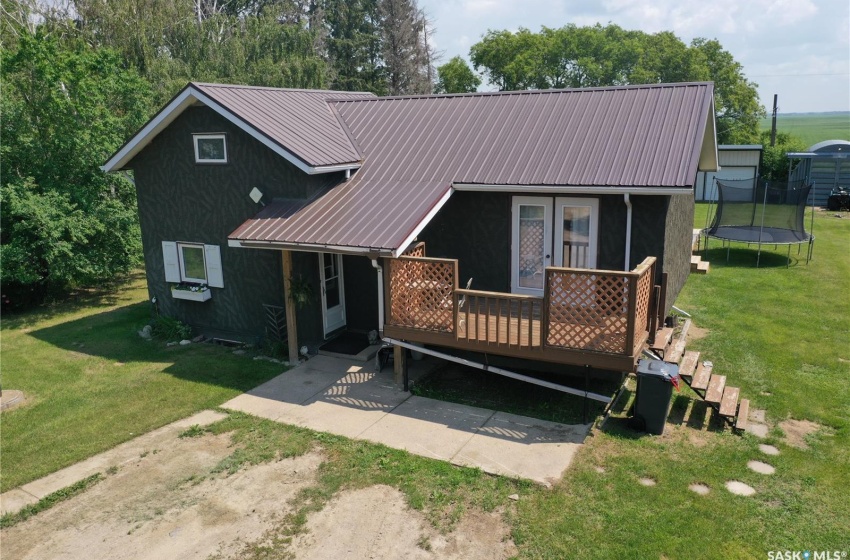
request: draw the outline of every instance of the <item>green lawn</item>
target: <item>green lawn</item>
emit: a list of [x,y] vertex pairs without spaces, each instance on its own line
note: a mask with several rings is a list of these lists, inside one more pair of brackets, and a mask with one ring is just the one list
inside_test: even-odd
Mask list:
[[4,491],[38,478],[156,428],[206,408],[213,407],[279,373],[281,366],[233,355],[225,349],[206,344],[167,347],[161,342],[142,340],[136,333],[150,318],[145,280],[139,275],[130,282],[101,292],[84,293],[67,302],[18,316],[5,316],[2,325],[2,387],[25,391],[26,405],[2,414],[0,489]]
[[[610,419],[591,433],[562,482],[551,489],[516,482],[370,444],[234,414],[208,430],[233,433],[235,454],[221,467],[232,471],[242,464],[297,454],[319,444],[327,457],[315,484],[300,494],[293,514],[282,519],[268,546],[247,547],[244,558],[285,557],[287,538],[302,529],[308,515],[341,490],[381,483],[397,487],[439,527],[448,528],[470,508],[492,509],[509,503],[505,515],[521,558],[718,558],[767,558],[767,551],[850,551],[850,301],[848,297],[850,218],[817,211],[814,232],[817,237],[812,263],[796,260],[786,269],[785,249],[767,248],[757,269],[754,250],[734,248],[727,263],[725,249],[710,250],[711,273],[691,276],[677,303],[709,334],[692,345],[751,400],[754,408],[764,409],[771,425],[787,419],[807,419],[823,426],[803,450],[788,445],[776,427],[766,440],[736,435],[719,423],[704,424],[705,410],[687,389],[675,396],[670,424],[662,437],[632,432],[625,415],[632,392],[627,390]],[[137,284],[110,299],[68,310],[4,321],[4,387],[23,389],[37,398],[26,408],[3,414],[3,483],[7,489],[205,406],[211,406],[275,373],[273,369],[208,346],[166,348],[140,340],[133,331],[148,318],[143,290]],[[753,497],[733,496],[723,486],[729,480],[740,480],[757,489]],[[777,467],[772,477],[750,472],[745,463],[758,458]],[[756,448],[762,441],[776,445],[782,454],[768,458]],[[710,494],[701,497],[687,489],[696,481],[710,486]],[[694,223],[703,225],[707,206],[699,205]],[[658,484],[649,487],[638,484],[639,477],[652,477]],[[520,495],[517,502],[504,499],[510,492]]]
[[[808,147],[821,141],[837,139],[850,141],[850,112],[836,112],[834,113],[807,113],[781,114],[777,115],[777,131],[792,134],[802,139]],[[771,130],[771,118],[761,120],[761,130]]]

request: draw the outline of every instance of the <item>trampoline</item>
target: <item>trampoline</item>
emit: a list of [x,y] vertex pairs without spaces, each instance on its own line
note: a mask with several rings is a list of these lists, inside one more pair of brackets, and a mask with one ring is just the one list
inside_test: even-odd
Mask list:
[[[790,267],[790,253],[792,245],[798,245],[798,255],[803,245],[807,243],[806,264],[812,257],[814,237],[811,233],[814,215],[808,233],[805,229],[804,219],[807,199],[812,186],[801,181],[768,183],[757,178],[742,180],[715,180],[717,191],[717,203],[711,225],[700,231],[705,238],[705,249],[708,249],[708,238],[720,239],[727,248],[727,263],[732,242],[746,243],[748,247],[753,244],[758,244],[757,266],[759,266],[762,245],[788,245],[788,263]],[[708,217],[713,213],[710,206]]]

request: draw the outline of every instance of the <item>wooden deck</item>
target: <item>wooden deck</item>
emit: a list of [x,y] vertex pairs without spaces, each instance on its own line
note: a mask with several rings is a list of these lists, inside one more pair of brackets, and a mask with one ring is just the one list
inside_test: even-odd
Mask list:
[[547,268],[544,297],[472,290],[458,288],[457,260],[406,256],[389,260],[385,269],[386,312],[384,335],[395,339],[532,360],[594,367],[619,371],[633,370],[658,312],[654,309],[653,286],[655,259],[651,257],[631,272],[554,268]]

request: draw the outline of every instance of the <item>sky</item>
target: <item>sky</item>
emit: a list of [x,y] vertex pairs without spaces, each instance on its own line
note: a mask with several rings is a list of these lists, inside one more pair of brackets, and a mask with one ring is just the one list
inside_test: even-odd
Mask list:
[[[804,112],[850,111],[850,0],[475,0],[419,0],[419,4],[433,21],[436,28],[430,42],[443,55],[437,66],[458,55],[469,61],[469,48],[489,30],[516,30],[522,26],[536,32],[543,26],[557,28],[572,23],[579,26],[614,23],[625,29],[648,32],[671,31],[686,43],[697,37],[716,39],[742,65],[746,78],[757,84],[761,102],[770,114],[774,94],[778,94],[779,113]],[[496,89],[485,82],[481,89]]]

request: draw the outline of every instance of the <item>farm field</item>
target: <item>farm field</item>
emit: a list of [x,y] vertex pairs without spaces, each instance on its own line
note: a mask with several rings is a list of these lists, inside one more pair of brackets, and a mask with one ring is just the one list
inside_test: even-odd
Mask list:
[[[784,114],[780,113],[777,117],[777,130],[795,135],[803,140],[807,146],[826,140],[838,139],[850,141],[850,112],[828,112],[826,113],[792,113]],[[771,127],[771,117],[761,120],[761,129],[769,131]]]

